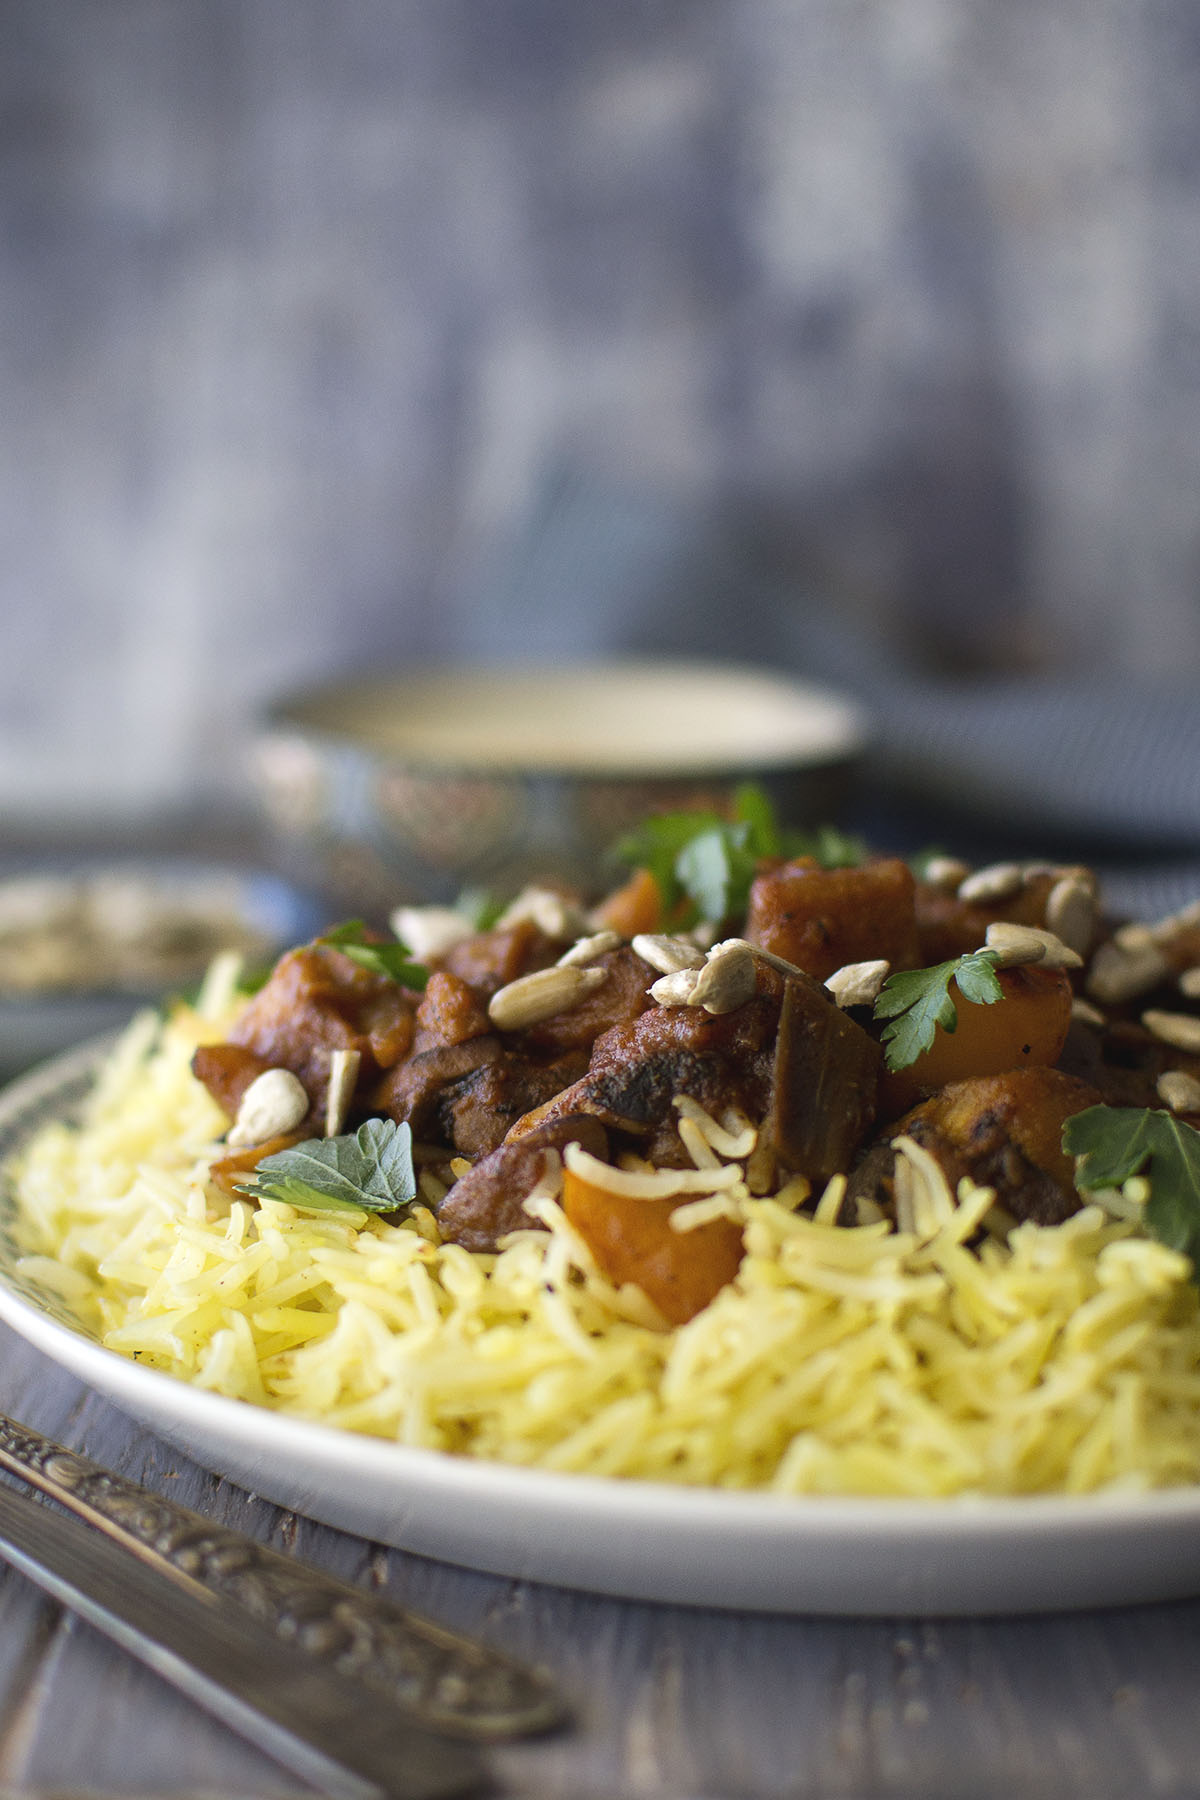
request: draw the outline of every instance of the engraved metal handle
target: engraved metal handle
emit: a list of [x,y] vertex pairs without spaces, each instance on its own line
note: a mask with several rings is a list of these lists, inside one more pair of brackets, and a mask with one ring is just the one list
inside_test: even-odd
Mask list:
[[0,1467],[39,1489],[147,1561],[159,1563],[241,1609],[282,1643],[365,1685],[434,1730],[482,1742],[541,1732],[564,1722],[563,1706],[544,1674],[389,1601],[290,1558],[142,1487],[56,1444],[26,1426],[0,1415]]

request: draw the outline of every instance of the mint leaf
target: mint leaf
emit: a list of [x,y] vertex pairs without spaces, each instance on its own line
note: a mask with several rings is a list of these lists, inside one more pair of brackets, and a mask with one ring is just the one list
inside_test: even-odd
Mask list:
[[314,940],[318,946],[337,949],[361,967],[405,986],[422,990],[428,979],[428,971],[422,966],[411,961],[407,948],[398,940],[377,942],[369,933],[363,921],[355,919],[339,925]]
[[1064,1151],[1077,1158],[1076,1185],[1083,1192],[1118,1186],[1135,1175],[1145,1173],[1151,1188],[1143,1216],[1146,1229],[1160,1242],[1200,1262],[1200,1132],[1164,1110],[1097,1106],[1085,1109],[1065,1121],[1062,1138]]
[[1154,1148],[1154,1113],[1151,1109],[1116,1108],[1099,1105],[1079,1111],[1065,1121],[1062,1140],[1064,1151],[1079,1159],[1075,1184],[1082,1190],[1120,1187],[1123,1182],[1142,1171]]
[[351,1207],[377,1212],[394,1212],[413,1200],[417,1191],[412,1155],[411,1127],[381,1118],[370,1118],[353,1133],[325,1139],[311,1139],[261,1159],[250,1182],[237,1184],[238,1191],[254,1199],[273,1198],[307,1210],[330,1210]]
[[285,1176],[281,1176],[261,1185],[236,1183],[237,1191],[256,1201],[267,1199],[284,1202],[301,1211],[335,1213],[358,1220],[366,1218],[360,1203],[327,1193],[305,1182]]
[[993,1004],[1004,996],[996,971],[998,957],[991,951],[975,951],[923,969],[897,972],[887,979],[875,1003],[873,1017],[888,1020],[882,1032],[886,1067],[893,1072],[911,1065],[933,1045],[938,1025],[949,1034],[956,1030],[958,1019],[956,1004],[949,990],[954,982],[962,998],[973,1004]]

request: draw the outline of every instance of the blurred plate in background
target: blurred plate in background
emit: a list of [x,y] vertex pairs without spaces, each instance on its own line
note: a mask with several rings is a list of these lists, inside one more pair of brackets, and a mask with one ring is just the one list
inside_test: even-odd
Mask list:
[[279,877],[180,858],[75,860],[63,857],[0,864],[0,1080],[87,1038],[122,1025],[140,1007],[199,982],[213,957],[226,948],[240,952],[248,967],[270,962],[287,944],[310,936],[326,922],[314,901]]

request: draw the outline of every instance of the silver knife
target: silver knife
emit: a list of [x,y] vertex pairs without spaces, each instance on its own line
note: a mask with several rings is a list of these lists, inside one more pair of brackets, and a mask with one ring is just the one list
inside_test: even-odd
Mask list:
[[366,1800],[366,1795],[438,1796],[482,1791],[483,1766],[459,1739],[489,1740],[544,1730],[563,1721],[563,1707],[540,1672],[278,1552],[152,1493],[0,1415],[0,1467],[72,1509],[73,1519],[0,1483],[0,1549],[13,1564],[297,1773],[346,1800]]

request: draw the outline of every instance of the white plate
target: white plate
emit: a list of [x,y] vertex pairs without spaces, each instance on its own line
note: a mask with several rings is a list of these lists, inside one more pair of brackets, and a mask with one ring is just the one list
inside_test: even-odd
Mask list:
[[[453,1458],[313,1425],[203,1392],[105,1350],[18,1273],[11,1233],[14,1199],[10,1183],[0,1181],[0,1317],[36,1347],[206,1467],[291,1510],[375,1541],[500,1575],[643,1599],[770,1612],[900,1616],[1032,1612],[1178,1598],[1200,1593],[1200,1489],[1182,1489],[1129,1498],[1025,1499],[947,1502],[797,1499],[548,1474]],[[7,1159],[31,1131],[51,1117],[70,1116],[105,1045],[92,1044],[50,1064],[0,1094],[0,1159]]]

